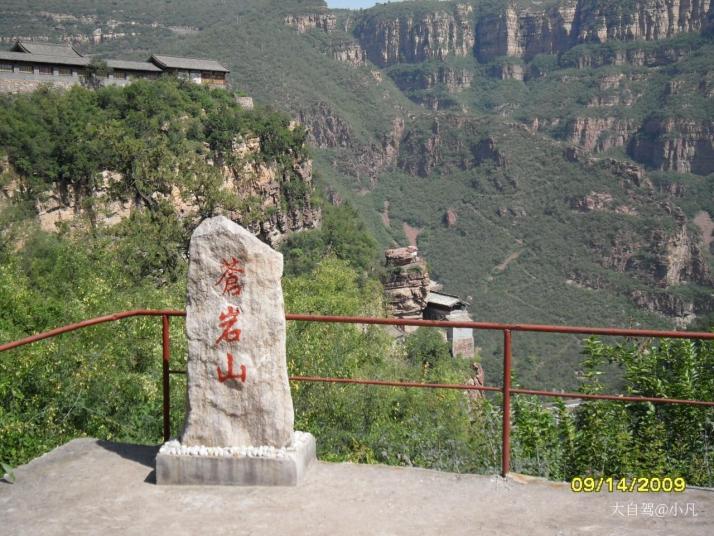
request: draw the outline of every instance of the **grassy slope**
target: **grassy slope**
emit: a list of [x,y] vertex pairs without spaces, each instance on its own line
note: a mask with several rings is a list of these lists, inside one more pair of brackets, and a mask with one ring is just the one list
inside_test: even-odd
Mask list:
[[[474,298],[473,317],[483,320],[601,325],[639,323],[656,328],[668,325],[662,318],[635,309],[621,293],[641,284],[637,280],[600,269],[590,245],[591,239],[606,241],[617,227],[642,229],[672,224],[651,206],[638,207],[644,216],[636,219],[608,214],[576,214],[567,209],[566,197],[593,191],[608,191],[623,202],[626,196],[611,173],[564,161],[560,143],[543,135],[532,135],[509,123],[539,117],[562,118],[561,125],[575,115],[601,113],[584,105],[601,77],[615,68],[579,70],[554,67],[553,74],[534,82],[498,81],[487,76],[488,68],[469,58],[455,62],[475,72],[473,88],[453,98],[469,108],[470,128],[442,127],[444,159],[429,178],[411,176],[394,169],[382,173],[372,192],[356,186],[355,177],[339,174],[332,164],[335,160],[355,158],[355,149],[316,150],[317,175],[357,206],[381,243],[405,242],[401,222],[426,229],[418,241],[435,277],[446,285],[446,290]],[[377,143],[395,115],[407,117],[407,128],[427,136],[435,115],[413,105],[384,75],[384,82],[375,82],[368,67],[355,69],[338,63],[319,51],[329,44],[321,33],[299,35],[281,22],[285,14],[312,10],[322,2],[211,1],[199,4],[182,0],[145,3],[131,0],[121,3],[121,12],[106,10],[100,16],[123,20],[203,27],[200,33],[181,37],[162,29],[140,28],[137,36],[84,49],[124,58],[145,58],[149,50],[172,54],[214,57],[230,67],[234,84],[261,101],[297,111],[323,100],[351,126],[355,148]],[[514,341],[519,378],[527,385],[572,386],[579,349],[576,337],[529,337],[518,333]],[[639,105],[610,112],[640,118],[659,106],[666,79],[676,76],[692,79],[712,69],[705,50],[689,62],[650,72],[640,86],[644,94]],[[465,171],[456,169],[452,146],[476,141],[492,135],[509,161],[505,172],[484,164]],[[75,1],[72,5],[50,0],[25,2],[7,1],[8,12],[35,10],[80,14],[96,11],[108,2]],[[689,215],[702,208],[711,210],[711,197],[701,199],[701,193],[711,192],[711,182],[692,176],[661,177],[655,173],[654,179],[683,181],[693,186],[682,204]],[[476,343],[483,347],[489,378],[499,375],[500,336],[479,333]],[[573,267],[606,281],[612,290],[590,290],[564,284]],[[500,207],[525,209],[527,216],[518,219],[500,218],[495,211]],[[20,33],[10,25],[24,20],[14,15],[0,24],[1,35]],[[442,222],[445,209],[453,208],[459,217],[455,228],[446,228]],[[391,227],[382,226],[380,215],[385,199],[390,203]],[[409,9],[408,4],[378,7],[374,14]],[[501,272],[495,268],[514,252],[520,255]],[[43,24],[27,21],[27,34]],[[682,109],[667,100],[670,114]],[[450,122],[446,115],[437,113],[442,126]],[[501,192],[494,185],[495,179],[507,185]],[[710,114],[711,101],[705,101],[705,113]],[[623,67],[624,71],[635,73],[638,69]],[[517,188],[507,186],[515,177]]]

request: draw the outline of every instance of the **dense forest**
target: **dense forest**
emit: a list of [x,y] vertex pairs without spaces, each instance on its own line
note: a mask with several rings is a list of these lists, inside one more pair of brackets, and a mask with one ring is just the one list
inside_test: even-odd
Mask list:
[[[262,143],[259,158],[290,170],[290,158],[307,156],[304,131],[290,128],[289,117],[268,109],[241,110],[230,93],[169,80],[92,91],[79,87],[63,93],[46,89],[26,96],[5,96],[0,103],[0,146],[4,152],[2,186],[13,185],[14,195],[0,202],[0,340],[7,341],[105,313],[136,308],[184,308],[189,233],[204,218],[223,211],[247,212],[254,206],[222,189],[218,167],[211,164],[237,136],[257,135]],[[91,328],[0,354],[0,460],[12,480],[11,469],[79,435],[125,442],[155,444],[161,441],[160,323],[150,318],[136,318]],[[292,384],[297,427],[317,436],[320,459],[419,466],[458,472],[496,472],[500,462],[500,413],[498,397],[472,398],[459,391]],[[516,396],[513,409],[513,470],[560,479],[586,474],[615,476],[652,475],[684,476],[690,484],[714,485],[711,457],[714,423],[710,409],[676,406],[587,402],[570,411],[561,402],[549,407],[534,397]],[[286,261],[284,288],[288,312],[382,316],[379,248],[354,208],[325,203],[321,227],[292,234],[280,246]],[[288,330],[288,367],[291,374],[461,383],[471,374],[469,362],[451,357],[441,334],[421,328],[400,342],[378,327],[290,323]],[[587,393],[603,392],[602,372],[609,366],[621,371],[626,392],[634,394],[699,399],[714,398],[714,347],[713,343],[632,341],[614,347],[594,339],[584,342],[580,388]],[[105,168],[122,172],[108,196],[148,198],[118,224],[102,224],[91,206],[85,207],[78,224],[45,231],[37,223],[36,204],[50,184],[92,191]],[[182,217],[174,203],[155,194],[177,184],[200,205],[197,217]],[[183,421],[185,378],[174,376],[172,380],[172,430],[179,431]],[[185,367],[186,345],[182,319],[171,320],[173,368]],[[299,203],[306,194],[284,184],[286,204]]]

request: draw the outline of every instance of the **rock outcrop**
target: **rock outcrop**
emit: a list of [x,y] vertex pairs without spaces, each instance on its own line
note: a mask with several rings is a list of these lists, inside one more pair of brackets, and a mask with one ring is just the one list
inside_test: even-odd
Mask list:
[[553,53],[566,49],[571,39],[576,12],[568,1],[564,5],[545,11],[520,11],[512,4],[507,4],[502,11],[487,14],[479,19],[476,27],[477,37],[476,54],[480,61],[486,62],[501,56],[530,58],[539,53]]
[[357,157],[351,161],[347,160],[335,164],[339,169],[361,180],[364,176],[369,179],[369,188],[377,183],[380,173],[386,169],[393,167],[397,161],[404,136],[405,124],[404,118],[398,115],[392,119],[390,129],[382,135],[379,141],[366,145],[362,145],[357,148]]
[[411,131],[407,134],[402,142],[404,149],[399,156],[398,167],[405,172],[414,175],[425,177],[430,175],[432,171],[441,161],[441,152],[440,148],[441,142],[440,127],[438,121],[434,121],[430,134],[425,138],[415,131]]
[[445,223],[447,227],[451,228],[455,226],[458,218],[455,210],[451,208],[446,210],[443,218]]
[[[277,161],[265,162],[258,158],[262,151],[261,140],[256,136],[235,139],[230,155],[214,155],[208,162],[220,169],[223,176],[222,191],[240,201],[255,201],[236,211],[218,207],[219,212],[244,225],[259,238],[270,245],[276,245],[289,233],[317,227],[321,220],[321,209],[312,205],[312,161],[293,155],[289,165],[279,165]],[[36,208],[41,227],[48,232],[55,232],[61,224],[76,226],[88,221],[92,225],[112,225],[129,216],[132,210],[145,208],[159,202],[171,203],[179,217],[193,219],[199,216],[199,205],[193,192],[187,191],[168,180],[169,186],[163,191],[153,192],[147,196],[125,194],[125,188],[118,187],[124,180],[124,175],[106,169],[101,175],[101,180],[91,191],[82,187],[63,187],[56,185],[38,197]],[[296,191],[302,192],[299,197],[292,194]],[[91,198],[92,204],[85,203]]]
[[632,135],[636,132],[637,126],[634,121],[624,120],[611,117],[600,118],[594,117],[580,117],[571,121],[567,127],[566,141],[587,152],[602,152],[614,147],[626,147]]
[[386,275],[384,279],[384,285],[389,315],[400,318],[421,318],[427,303],[430,281],[425,261],[418,256],[418,249],[413,246],[389,249],[385,250],[386,267]]
[[439,9],[419,15],[393,16],[366,15],[357,25],[355,33],[371,62],[383,67],[398,63],[412,63],[435,59],[443,60],[450,56],[463,57],[471,55],[475,42],[475,34],[473,20],[473,6],[466,4],[458,4],[450,11]]
[[298,121],[308,130],[308,140],[314,145],[321,148],[348,147],[351,143],[351,130],[347,122],[342,119],[331,109],[327,103],[321,101],[309,108],[299,111],[298,116]]
[[629,153],[632,158],[649,166],[661,170],[704,175],[714,172],[714,121],[699,121],[671,118],[663,120],[652,119],[645,122],[641,130],[635,135],[629,148]]
[[582,197],[575,197],[570,199],[570,205],[572,209],[582,212],[605,211],[609,209],[614,200],[612,195],[606,192],[592,192]]
[[432,70],[419,69],[398,71],[391,72],[390,75],[394,82],[402,91],[421,90],[426,90],[433,89],[438,86],[442,87],[449,93],[457,93],[465,89],[470,87],[474,76],[472,72],[464,68],[456,68],[446,65],[441,65]]
[[[143,202],[140,196],[126,197],[117,196],[112,194],[113,186],[117,185],[125,179],[122,174],[106,170],[101,173],[101,179],[91,192],[79,185],[75,185],[71,187],[54,184],[50,190],[38,196],[35,205],[40,225],[45,232],[56,232],[61,225],[66,225],[71,227],[81,225],[82,220],[87,220],[93,225],[113,225],[128,217],[133,209],[141,208]],[[84,201],[90,198],[94,201],[89,205]]]
[[365,65],[366,59],[366,53],[359,43],[355,42],[341,42],[330,47],[330,52],[334,60],[354,66],[360,66]]
[[[289,166],[281,167],[275,162],[263,163],[255,158],[262,152],[260,139],[256,137],[238,140],[234,143],[233,154],[240,158],[231,165],[224,165],[225,189],[241,199],[258,199],[260,204],[257,214],[227,211],[226,215],[245,226],[263,241],[271,245],[279,243],[286,234],[317,227],[321,220],[321,212],[319,208],[312,205],[311,194],[313,190],[312,179],[312,160],[293,158]],[[305,191],[305,195],[300,199],[287,199],[292,189]]]
[[601,263],[604,267],[619,272],[629,272],[658,287],[664,288],[690,282],[707,286],[712,284],[711,274],[702,250],[702,245],[698,239],[690,233],[685,215],[678,208],[667,205],[664,209],[669,207],[677,225],[674,230],[657,229],[651,232],[649,236],[640,236],[628,231],[617,231],[605,251],[602,251]]
[[[487,62],[502,56],[518,57],[529,59],[540,53],[560,53],[582,43],[603,43],[613,40],[628,41],[643,40],[652,41],[670,38],[680,33],[706,30],[709,26],[710,0],[634,0],[630,2],[594,2],[590,0],[562,0],[555,5],[540,7],[535,3],[527,8],[521,8],[513,1],[500,6],[481,7],[475,12],[469,4],[458,4],[449,10],[446,6],[429,10],[422,9],[419,15],[401,15],[384,10],[380,13],[366,11],[356,25],[355,32],[370,60],[383,67],[397,63],[409,63],[475,54],[481,62]],[[613,53],[617,58],[583,58],[583,62],[609,61],[634,64],[651,61],[667,61],[668,52],[639,49]]]
[[502,152],[496,147],[495,141],[492,137],[488,137],[481,140],[472,147],[472,153],[476,164],[480,164],[488,160],[494,163],[498,167],[502,167],[506,166],[506,159]]
[[657,67],[676,63],[690,54],[690,47],[686,45],[670,45],[665,43],[655,48],[630,45],[625,48],[602,48],[596,49],[588,48],[581,50],[575,50],[568,54],[560,57],[560,67],[575,67],[579,69],[595,68],[607,65],[621,66],[626,65],[634,67]]
[[493,66],[490,72],[491,75],[502,80],[515,80],[524,81],[526,68],[522,65],[517,63],[503,62]]
[[295,15],[286,16],[284,20],[285,24],[294,28],[300,33],[305,33],[311,30],[316,29],[322,30],[326,32],[333,32],[336,28],[336,16],[328,13],[313,13],[315,14]]
[[636,0],[632,2],[611,3],[603,2],[594,3],[580,0],[577,4],[574,26],[576,32],[573,37],[579,42],[605,42],[609,40],[658,40],[670,38],[679,33],[700,31],[705,23],[711,0]]
[[700,244],[690,234],[684,221],[681,227],[674,232],[668,233],[661,230],[653,231],[650,249],[654,255],[650,268],[652,274],[658,286],[665,287],[676,285],[689,281],[705,284],[712,284],[707,263],[703,256]]
[[694,302],[686,301],[680,297],[664,292],[654,292],[639,290],[635,290],[630,293],[629,297],[636,306],[665,316],[673,319],[678,328],[683,328],[690,324],[696,317],[696,310]]

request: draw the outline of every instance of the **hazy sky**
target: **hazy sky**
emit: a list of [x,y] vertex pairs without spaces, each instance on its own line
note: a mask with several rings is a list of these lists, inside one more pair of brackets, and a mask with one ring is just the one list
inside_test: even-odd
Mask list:
[[[371,7],[373,6],[378,2],[375,0],[327,0],[328,7],[333,8],[353,8],[351,9]],[[380,3],[387,3],[388,0],[379,0]],[[391,0],[394,1],[402,1],[400,0]]]

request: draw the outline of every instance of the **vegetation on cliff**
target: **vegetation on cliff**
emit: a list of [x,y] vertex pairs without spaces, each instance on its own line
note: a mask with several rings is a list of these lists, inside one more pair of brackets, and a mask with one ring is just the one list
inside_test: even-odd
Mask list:
[[[244,225],[265,218],[259,203],[241,191],[250,191],[249,185],[235,184],[231,190],[224,188],[225,176],[219,164],[238,166],[246,162],[275,164],[286,209],[301,207],[309,198],[311,191],[295,187],[299,179],[293,181],[295,162],[306,159],[305,130],[292,126],[287,116],[266,110],[246,111],[237,105],[231,93],[221,89],[210,89],[186,82],[163,79],[158,81],[140,81],[124,88],[106,87],[94,91],[76,87],[66,92],[43,90],[28,95],[0,97],[0,143],[11,167],[2,177],[6,183],[14,179],[19,197],[33,203],[50,189],[78,198],[93,220],[96,216],[91,209],[97,190],[108,189],[109,200],[136,201],[154,210],[178,188],[184,202],[194,205],[201,218],[213,215],[219,209],[238,211]],[[257,137],[262,151],[253,155],[236,154],[235,147],[249,137]],[[106,185],[105,171],[120,175],[120,179]]]

